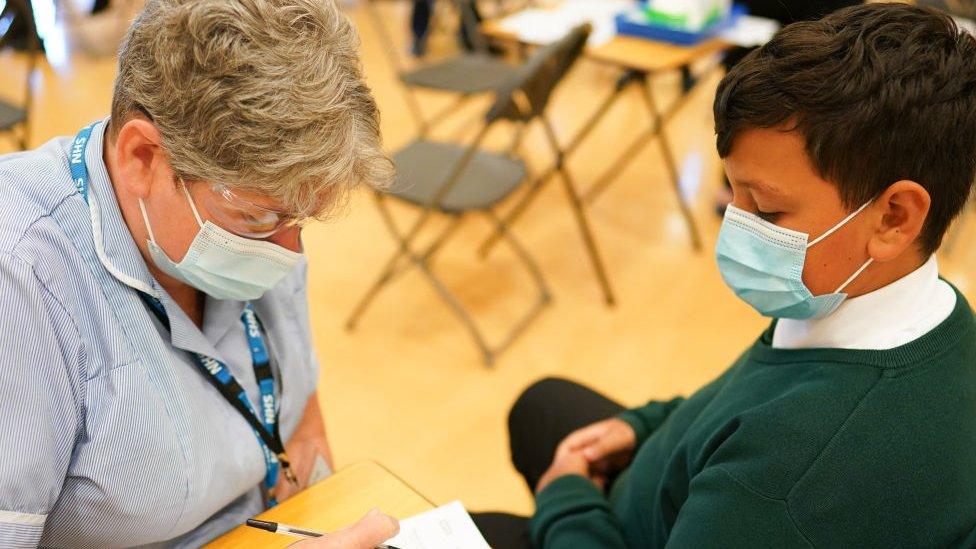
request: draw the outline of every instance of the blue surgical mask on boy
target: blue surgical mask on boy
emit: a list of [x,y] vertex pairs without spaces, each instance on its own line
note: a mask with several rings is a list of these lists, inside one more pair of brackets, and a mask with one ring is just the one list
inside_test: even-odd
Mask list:
[[864,210],[870,203],[869,201],[810,243],[808,234],[783,228],[731,205],[727,208],[716,247],[718,266],[725,283],[742,299],[764,316],[776,318],[805,319],[820,318],[831,314],[848,296],[841,292],[873,262],[871,257],[832,293],[816,296],[807,288],[802,279],[807,250],[838,230]]

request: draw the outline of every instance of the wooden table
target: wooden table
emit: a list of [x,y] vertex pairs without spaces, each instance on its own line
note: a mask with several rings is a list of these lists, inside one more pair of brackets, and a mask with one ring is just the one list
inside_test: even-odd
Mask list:
[[[371,509],[376,508],[398,519],[403,519],[435,508],[433,504],[383,466],[373,462],[361,462],[349,466],[261,514],[257,518],[328,532],[343,528],[357,521]],[[250,547],[269,548],[285,547],[295,542],[296,538],[259,530],[242,525],[222,536],[205,547],[210,549],[229,548],[237,549]]]
[[[659,41],[619,35],[606,42],[596,46],[588,46],[584,54],[587,58],[627,69],[640,70],[651,73],[680,68],[706,56],[720,52],[728,48],[729,44],[717,38],[710,39],[693,46],[682,46]],[[518,43],[531,46],[543,45],[528,43],[504,27],[504,18],[484,22],[481,28],[484,34],[490,38],[502,41]]]
[[[671,183],[690,234],[692,246],[697,252],[702,249],[701,239],[689,205],[680,188],[680,175],[674,155],[665,131],[666,124],[685,103],[690,94],[690,90],[662,111],[654,99],[650,80],[657,74],[686,67],[702,59],[719,53],[731,47],[727,42],[714,38],[692,46],[681,46],[663,42],[626,36],[615,36],[607,42],[586,48],[583,55],[586,59],[620,68],[622,75],[581,129],[563,148],[562,155],[555,164],[539,176],[519,203],[503,218],[506,225],[514,222],[550,177],[565,170],[564,159],[573,153],[593,130],[606,113],[630,86],[639,86],[649,113],[649,125],[627,146],[621,148],[622,152],[580,197],[582,203],[590,203],[596,199],[650,141],[656,140],[660,146]],[[521,47],[542,45],[528,43],[504,26],[504,19],[487,21],[482,26],[482,31],[488,38],[497,41],[517,44]],[[607,303],[612,304],[614,300],[607,276],[598,252],[594,249],[590,251],[591,260],[603,287]],[[496,242],[498,234],[483,246],[483,253]]]

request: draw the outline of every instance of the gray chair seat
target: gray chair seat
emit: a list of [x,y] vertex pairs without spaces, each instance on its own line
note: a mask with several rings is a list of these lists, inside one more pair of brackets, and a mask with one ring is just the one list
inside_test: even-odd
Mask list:
[[1,99],[0,100],[0,130],[6,131],[19,124],[25,121],[27,117],[27,113],[24,109],[11,104]]
[[[452,171],[466,152],[466,147],[450,143],[426,141],[415,141],[399,151],[393,157],[398,173],[395,183],[387,193],[420,206],[429,206],[448,180]],[[446,212],[461,212],[473,209],[487,208],[502,200],[521,184],[528,172],[523,161],[503,155],[478,150],[462,174],[459,181],[441,202],[439,209]]]
[[425,88],[455,92],[465,94],[481,93],[494,90],[514,76],[518,72],[518,67],[514,67],[487,55],[479,54],[468,54],[433,63],[403,74],[402,78],[404,82],[410,85]]

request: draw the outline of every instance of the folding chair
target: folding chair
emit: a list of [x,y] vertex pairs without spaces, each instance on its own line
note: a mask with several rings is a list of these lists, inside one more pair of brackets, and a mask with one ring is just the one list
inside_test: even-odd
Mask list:
[[[33,12],[27,0],[9,0],[5,12],[17,18],[30,29],[27,34],[24,56],[26,57],[25,86],[26,90],[21,104],[16,104],[0,97],[0,133],[10,136],[20,150],[25,150],[29,147],[30,129],[30,113],[33,102],[32,76],[36,71],[40,49],[33,17]],[[6,28],[8,32],[14,27],[10,25]],[[0,20],[0,26],[4,21]]]
[[[349,317],[346,327],[353,330],[361,316],[382,288],[412,266],[417,267],[462,322],[480,350],[487,365],[493,365],[497,355],[519,336],[550,301],[550,292],[537,264],[495,212],[494,207],[517,190],[528,177],[527,165],[517,154],[524,126],[541,117],[552,91],[578,57],[590,33],[589,24],[575,29],[561,40],[537,51],[520,69],[516,77],[497,91],[497,99],[485,116],[485,123],[469,146],[420,138],[393,155],[399,176],[391,189],[374,193],[383,220],[399,246],[374,283]],[[470,314],[430,268],[431,261],[467,215],[475,212],[485,215],[526,267],[538,287],[538,299],[508,332],[499,344],[490,346]],[[518,125],[508,154],[491,153],[480,148],[481,143],[496,123],[504,119]],[[386,202],[392,198],[420,208],[419,215],[407,231],[402,231],[396,225]],[[414,250],[414,244],[422,228],[437,214],[448,216],[448,226],[424,249]]]
[[[596,181],[582,195],[580,200],[574,203],[574,207],[593,202],[637,157],[638,153],[650,143],[657,140],[666,166],[666,171],[677,199],[680,211],[688,228],[694,251],[702,251],[702,241],[689,204],[681,189],[679,172],[665,127],[666,123],[689,101],[690,94],[686,93],[674,102],[664,112],[657,106],[649,79],[652,75],[645,71],[628,69],[618,79],[612,91],[583,125],[581,129],[561,148],[552,141],[558,149],[556,162],[545,170],[529,185],[529,189],[506,214],[503,220],[509,226],[519,219],[544,187],[558,173],[565,179],[570,177],[566,167],[566,159],[578,149],[627,88],[637,86],[650,116],[650,123],[618,156]],[[606,303],[613,306],[615,300],[593,238],[589,231],[584,230],[583,235],[591,256],[591,261],[602,286]],[[478,251],[485,258],[501,237],[497,232],[484,241]],[[716,64],[712,70],[721,67]]]
[[[461,22],[476,51],[462,53],[456,56],[408,70],[397,53],[398,49],[390,34],[376,5],[377,0],[365,0],[364,5],[373,22],[385,51],[404,88],[406,103],[418,126],[419,135],[423,137],[436,125],[474,96],[482,93],[494,91],[502,84],[515,76],[517,67],[497,59],[489,54],[487,40],[481,32],[475,15],[474,4],[476,0],[453,0],[459,12]],[[454,102],[429,118],[425,117],[415,93],[415,88],[451,93],[458,96]]]

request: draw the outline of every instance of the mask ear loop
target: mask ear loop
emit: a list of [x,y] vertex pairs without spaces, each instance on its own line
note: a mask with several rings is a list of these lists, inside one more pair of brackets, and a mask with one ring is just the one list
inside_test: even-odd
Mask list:
[[146,210],[143,199],[139,198],[138,200],[143,220],[151,241],[155,244],[156,242],[152,228],[148,218]]
[[870,205],[874,201],[869,201],[853,212],[846,217],[830,229],[812,241],[808,243],[806,247],[809,248],[820,242],[841,228],[852,219],[855,217]]
[[[807,244],[806,248],[809,248],[823,240],[838,230],[869,206],[873,200],[867,202],[843,219],[833,227],[812,241]],[[832,293],[839,293],[855,280],[859,275],[873,263],[873,258],[869,257],[867,261]]]
[[[204,224],[196,208],[193,200],[187,189],[182,177],[180,177],[179,181],[181,188],[189,203],[194,216],[200,227],[203,227]],[[142,198],[138,198],[139,205],[142,217],[151,241],[156,244],[156,242],[153,231],[150,224],[144,202]]]
[[867,261],[852,275],[832,293],[840,293],[862,273],[866,269],[873,263],[873,258],[869,257]]
[[185,183],[181,176],[179,179],[180,186],[188,201],[195,218],[201,228],[205,225],[204,224],[200,216],[193,200],[185,184]]

